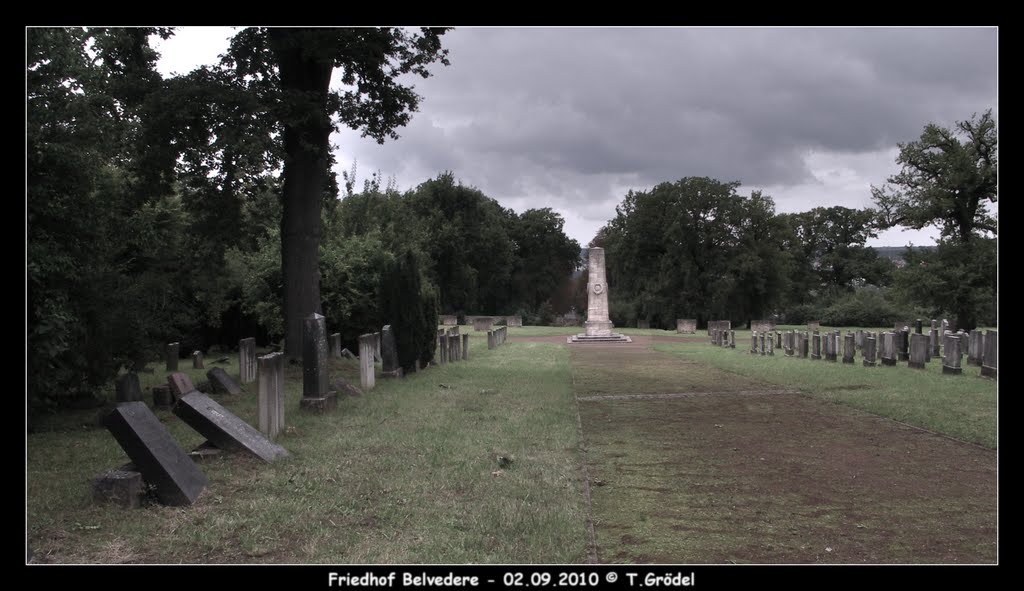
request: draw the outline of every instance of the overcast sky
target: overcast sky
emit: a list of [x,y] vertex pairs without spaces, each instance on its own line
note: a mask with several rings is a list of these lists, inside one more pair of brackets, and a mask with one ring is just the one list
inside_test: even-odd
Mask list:
[[[817,206],[869,207],[871,189],[896,172],[897,143],[917,140],[927,122],[948,126],[991,108],[998,123],[996,28],[768,28],[545,28],[469,28],[450,31],[442,39],[452,65],[434,67],[431,79],[414,81],[422,105],[400,137],[380,145],[348,129],[333,135],[339,175],[357,161],[359,185],[374,171],[395,179],[399,191],[409,189],[445,170],[515,211],[549,206],[566,218],[565,232],[585,246],[611,217],[628,189],[647,190],[659,183],[693,175],[740,182],[743,195],[759,188],[774,199],[778,212],[804,211]],[[170,40],[158,43],[161,74],[185,73],[225,52],[232,27],[183,27]],[[879,246],[932,244],[937,231],[901,231],[894,228],[870,243]]]

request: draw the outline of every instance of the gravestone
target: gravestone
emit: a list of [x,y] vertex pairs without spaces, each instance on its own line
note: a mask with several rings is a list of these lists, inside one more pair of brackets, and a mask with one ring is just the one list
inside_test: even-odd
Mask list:
[[783,348],[782,338],[782,334],[784,334],[780,331],[776,331],[774,335],[774,336],[776,340],[775,347],[779,349]]
[[810,335],[808,331],[804,331],[801,336],[800,343],[799,356],[803,358],[808,358],[810,349]]
[[329,391],[328,384],[327,349],[325,319],[322,315],[314,313],[304,319],[302,351],[303,355],[303,397],[300,401],[300,409],[318,412],[333,410],[336,406],[336,396]]
[[449,362],[454,362],[460,360],[461,356],[461,340],[458,329],[459,328],[455,327],[448,330],[449,356]]
[[193,369],[205,369],[204,364],[203,355],[201,351],[197,350],[192,353],[193,363]]
[[771,320],[750,320],[750,329],[758,331],[759,334],[762,334],[771,331],[775,329],[775,322]]
[[522,327],[523,323],[522,316],[517,315],[515,316],[506,316],[506,325],[509,327]]
[[152,389],[153,404],[155,408],[162,409],[170,408],[174,404],[176,400],[169,386],[164,385],[160,386],[154,386]]
[[931,355],[934,357],[940,357],[940,351],[941,333],[936,320],[932,319],[931,322],[931,330],[930,334],[931,340]]
[[488,331],[492,329],[494,321],[492,317],[475,317],[473,320],[474,331]]
[[173,400],[177,401],[183,396],[195,390],[196,389],[188,375],[180,372],[173,372],[167,376],[167,380]]
[[881,334],[881,364],[885,366],[895,366],[897,363],[897,357],[895,341],[896,337],[894,332],[886,332]]
[[808,321],[807,326],[807,331],[812,333],[820,330],[820,321]]
[[223,368],[215,367],[208,371],[206,375],[214,392],[221,392],[233,395],[244,393],[243,389],[227,374]]
[[915,333],[919,334],[923,334],[923,323],[922,319],[916,319],[915,322],[914,329]]
[[[373,333],[374,341],[373,353],[375,363],[379,363],[382,362],[381,339],[381,334],[382,333],[378,332]],[[457,333],[458,330],[457,327],[453,330]]]
[[495,341],[494,332],[488,329],[487,334],[487,339],[488,349],[490,350],[495,348]]
[[117,402],[130,402],[141,401],[143,398],[139,379],[137,374],[133,372],[129,372],[116,379],[115,386],[115,398]]
[[909,329],[903,329],[897,333],[898,337],[897,344],[898,342],[898,361],[909,361],[909,337],[910,333]]
[[877,340],[870,332],[864,339],[863,360],[863,365],[866,367],[873,367],[877,364],[875,360],[876,354],[876,346]]
[[648,329],[650,328],[650,324],[649,320],[638,319],[637,324],[637,328],[640,329]]
[[729,345],[728,331],[722,330],[719,334],[719,339],[723,348],[727,348]]
[[998,356],[997,347],[997,331],[987,330],[983,341],[984,351],[980,373],[983,377],[997,378],[997,360]]
[[793,356],[793,331],[791,330],[785,332],[783,336],[783,344],[784,356]]
[[454,326],[458,324],[456,315],[442,315],[441,318],[442,325],[447,326]]
[[819,360],[822,358],[821,353],[821,336],[819,331],[815,330],[812,336],[811,357],[812,360]]
[[239,362],[240,382],[243,384],[251,383],[256,381],[256,364],[255,339],[251,337],[249,338],[240,339],[239,344]]
[[850,364],[855,363],[856,338],[853,332],[849,332],[844,336],[843,359],[843,363]]
[[911,368],[926,369],[926,357],[929,346],[929,340],[927,336],[919,333],[914,333],[910,335],[910,348],[908,364]]
[[727,331],[729,332],[729,347],[735,349],[736,345],[735,344],[735,331],[731,330]]
[[766,334],[766,349],[765,354],[769,356],[774,356],[774,349],[775,339],[772,334]]
[[381,337],[382,377],[401,377],[401,370],[399,366],[394,332],[391,325],[386,325],[382,328]]
[[682,333],[695,334],[697,329],[697,319],[677,319],[677,333]]
[[908,331],[912,330],[915,325],[915,322],[911,320],[905,320],[903,321],[898,321],[894,322],[894,332],[898,333],[906,328]]
[[444,365],[447,361],[448,354],[447,349],[447,337],[443,329],[439,329],[436,337],[438,342],[437,360],[439,364]]
[[837,361],[837,342],[836,335],[830,331],[824,334],[824,338],[825,360],[835,362]]
[[969,332],[967,363],[969,365],[982,365],[983,350],[982,341],[982,332],[976,329]]
[[961,352],[961,338],[953,334],[949,334],[945,336],[943,347],[943,365],[942,370],[944,374],[962,374],[962,370],[961,363],[962,359]]
[[863,350],[864,342],[864,330],[858,329],[855,334],[855,348],[858,350]]
[[173,413],[218,447],[226,451],[239,451],[248,453],[268,463],[291,456],[288,451],[274,443],[256,429],[201,392],[194,391],[181,398],[174,408]]
[[178,371],[178,361],[180,349],[180,344],[177,342],[167,344],[166,349],[166,371]]
[[285,354],[277,352],[258,357],[258,414],[259,430],[272,439],[277,437],[284,425],[283,359]]
[[342,349],[340,333],[334,333],[329,336],[329,356],[332,358],[342,358],[341,349]]
[[758,354],[758,336],[755,330],[751,334],[751,347],[750,354]]
[[363,391],[367,392],[375,387],[375,373],[374,356],[375,344],[373,334],[364,334],[359,337],[360,359],[360,381]]
[[111,503],[124,508],[139,508],[145,492],[144,484],[141,473],[128,467],[134,468],[133,464],[122,468],[108,470],[92,480],[92,493],[93,501],[97,503]]
[[178,506],[192,504],[205,487],[209,484],[209,480],[180,447],[160,421],[143,402],[129,402],[118,405],[103,420],[103,424],[112,434],[141,474],[144,481],[155,488],[155,492],[159,500],[166,505]]
[[464,333],[461,337],[462,344],[461,345],[461,352],[462,360],[468,360],[469,356],[469,335]]

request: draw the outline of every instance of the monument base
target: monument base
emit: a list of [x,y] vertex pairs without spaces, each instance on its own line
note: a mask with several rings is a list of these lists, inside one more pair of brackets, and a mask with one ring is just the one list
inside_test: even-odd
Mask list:
[[567,337],[567,344],[584,343],[632,343],[631,338],[625,335],[617,333],[611,333],[606,336],[594,336],[586,334],[580,334]]
[[613,323],[610,321],[599,321],[585,321],[585,328],[586,330],[585,335],[589,337],[608,337],[612,336]]

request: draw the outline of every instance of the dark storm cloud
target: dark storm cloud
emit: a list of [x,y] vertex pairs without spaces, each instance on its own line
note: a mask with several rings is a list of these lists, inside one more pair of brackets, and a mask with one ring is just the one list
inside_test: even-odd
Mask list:
[[[541,206],[585,208],[580,217],[609,219],[626,186],[641,189],[687,176],[705,176],[757,186],[781,187],[818,182],[808,163],[808,153],[859,154],[893,149],[897,142],[914,140],[929,121],[949,125],[996,105],[996,31],[992,29],[458,29],[443,38],[450,51],[451,67],[435,69],[433,78],[415,81],[424,103],[398,141],[379,147],[343,134],[340,151],[413,185],[446,169],[493,197]],[[882,184],[885,175],[861,183]]]

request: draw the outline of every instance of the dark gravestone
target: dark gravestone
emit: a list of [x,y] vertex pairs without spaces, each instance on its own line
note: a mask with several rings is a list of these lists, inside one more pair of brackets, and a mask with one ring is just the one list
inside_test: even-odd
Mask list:
[[929,345],[929,340],[927,336],[917,333],[910,334],[910,349],[908,365],[913,368],[922,369],[926,369],[926,358]]
[[188,375],[180,372],[173,372],[167,376],[167,382],[174,400],[178,400],[183,396],[195,390],[196,389]]
[[978,330],[971,330],[968,339],[968,345],[967,364],[980,366],[982,363],[983,351],[982,340],[982,333]]
[[437,336],[438,346],[437,360],[440,365],[446,364],[448,358],[447,345],[447,336],[442,328]]
[[341,337],[340,333],[335,333],[330,335],[329,340],[329,356],[332,358],[341,358]]
[[115,383],[116,402],[130,402],[141,401],[143,397],[138,376],[135,372],[128,372],[117,379]]
[[193,369],[205,369],[204,364],[203,355],[201,351],[197,350],[192,353],[193,363]]
[[146,483],[155,487],[156,495],[162,503],[175,506],[192,504],[209,482],[207,478],[176,442],[154,414],[141,402],[129,402],[120,405],[107,415],[103,422],[141,474]]
[[167,344],[166,349],[166,371],[177,371],[178,367],[178,360],[180,347],[178,342],[176,342]]
[[876,365],[875,356],[877,339],[870,333],[864,337],[863,360],[863,365],[866,367],[873,367]]
[[945,337],[943,348],[943,365],[942,370],[944,374],[962,374],[962,370],[961,363],[962,359],[961,352],[961,340],[957,335],[950,334]]
[[829,332],[824,335],[824,354],[825,360],[835,362],[837,359],[836,334]]
[[381,331],[381,364],[385,375],[393,374],[398,368],[398,353],[394,343],[394,331],[391,329],[391,325],[386,325]]
[[986,377],[997,378],[997,360],[998,356],[997,347],[997,331],[990,330],[985,333],[983,344],[984,348],[981,371],[981,375]]
[[780,349],[784,348],[783,347],[782,338],[782,334],[784,334],[780,331],[776,331],[775,336],[776,341],[775,346],[775,348]]
[[247,452],[267,462],[291,456],[284,448],[274,443],[256,429],[242,420],[215,401],[197,390],[182,397],[173,409],[174,414],[221,449],[226,450]]
[[856,336],[851,332],[844,336],[843,359],[842,358],[843,363],[851,364],[855,363]]
[[235,395],[245,392],[221,367],[215,367],[208,371],[206,375],[214,392],[220,392]]
[[324,316],[314,313],[304,319],[302,351],[303,363],[303,397],[300,403],[300,408],[323,413],[336,407],[336,397],[329,392],[327,360],[327,342]]
[[169,386],[154,386],[152,389],[153,405],[157,408],[169,408],[174,404],[176,400]]
[[930,333],[931,343],[931,356],[936,357],[940,357],[940,351],[941,333],[939,328],[938,328],[936,320],[931,321],[932,328]]
[[123,468],[107,470],[92,480],[92,496],[95,503],[110,503],[125,508],[139,508],[145,491],[142,476],[140,472]]
[[814,331],[812,336],[811,355],[811,360],[821,360],[821,336],[818,331]]
[[923,323],[922,319],[916,319],[915,324],[915,333],[918,334],[923,334]]
[[469,356],[469,335],[464,333],[461,337],[461,354],[462,360],[468,360]]
[[908,329],[904,329],[897,332],[897,343],[898,361],[909,361],[909,338],[910,332]]

